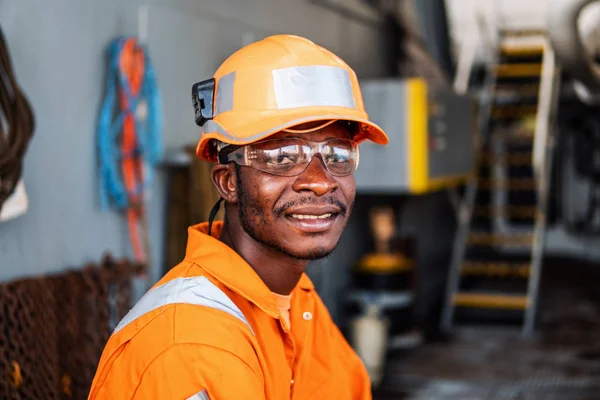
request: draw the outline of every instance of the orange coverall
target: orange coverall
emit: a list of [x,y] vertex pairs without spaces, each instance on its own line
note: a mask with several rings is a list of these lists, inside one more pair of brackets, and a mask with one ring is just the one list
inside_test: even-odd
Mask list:
[[[173,269],[145,295],[116,328],[105,348],[88,399],[166,399],[223,400],[246,399],[282,400],[286,399],[371,400],[369,377],[362,363],[335,325],[308,277],[304,274],[292,294],[290,314],[291,331],[279,313],[273,294],[249,265],[235,252],[217,239],[207,235],[207,223],[190,228],[185,259]],[[223,222],[215,222],[211,231],[216,238],[220,235]]]

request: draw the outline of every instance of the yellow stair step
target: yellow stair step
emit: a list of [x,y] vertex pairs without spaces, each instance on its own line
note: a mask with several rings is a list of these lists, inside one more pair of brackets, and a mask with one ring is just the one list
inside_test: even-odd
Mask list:
[[497,156],[488,153],[483,155],[482,162],[487,165],[498,164],[504,164],[514,166],[526,166],[532,164],[532,152],[522,152],[518,153],[507,154],[501,156]]
[[491,262],[465,262],[461,268],[461,274],[469,276],[477,276],[498,277],[502,278],[511,277],[517,277],[526,278],[530,276],[530,264],[526,263],[513,263]]
[[541,63],[516,63],[514,64],[500,64],[496,66],[496,73],[498,77],[510,78],[525,77],[535,77],[541,75],[542,65]]
[[517,295],[493,294],[479,293],[459,293],[454,295],[453,300],[454,305],[459,307],[480,308],[523,310],[527,308],[529,304],[529,299],[527,296]]
[[467,242],[470,245],[476,245],[491,246],[495,245],[516,246],[532,246],[534,239],[533,233],[519,234],[511,234],[485,233],[473,232],[468,235]]
[[496,93],[500,95],[517,94],[524,96],[535,96],[539,94],[540,87],[540,83],[533,83],[521,84],[507,83],[499,82],[496,86]]
[[526,29],[525,28],[521,29],[507,28],[505,29],[500,29],[500,33],[503,37],[508,38],[536,37],[545,36],[547,35],[547,30],[543,29],[532,29],[534,28]]
[[543,45],[529,44],[524,45],[503,43],[500,48],[501,54],[506,56],[513,57],[541,56],[544,51]]
[[535,180],[530,178],[513,178],[509,179],[484,179],[480,180],[479,184],[480,188],[485,189],[490,189],[516,191],[532,191],[536,190]]
[[473,215],[477,217],[493,217],[491,216],[502,217],[529,218],[535,218],[536,214],[538,211],[537,207],[533,206],[511,206],[500,208],[493,207],[489,206],[476,206],[473,211]]
[[496,119],[505,118],[516,118],[525,117],[537,114],[537,104],[529,104],[525,105],[495,105],[492,111],[492,117]]

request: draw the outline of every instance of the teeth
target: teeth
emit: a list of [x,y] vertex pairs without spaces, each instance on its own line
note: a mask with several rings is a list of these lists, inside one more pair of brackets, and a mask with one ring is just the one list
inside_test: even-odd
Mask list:
[[330,213],[326,214],[320,215],[312,215],[292,214],[291,216],[292,218],[301,219],[309,219],[313,220],[320,219],[325,219],[331,217],[332,214]]

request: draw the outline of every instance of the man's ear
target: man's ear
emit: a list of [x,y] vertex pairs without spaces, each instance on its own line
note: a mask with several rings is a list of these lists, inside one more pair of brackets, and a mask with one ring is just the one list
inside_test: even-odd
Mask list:
[[237,196],[238,190],[237,186],[236,171],[233,164],[229,163],[230,164],[217,164],[212,168],[211,175],[214,184],[221,197],[224,199],[226,203],[237,203]]

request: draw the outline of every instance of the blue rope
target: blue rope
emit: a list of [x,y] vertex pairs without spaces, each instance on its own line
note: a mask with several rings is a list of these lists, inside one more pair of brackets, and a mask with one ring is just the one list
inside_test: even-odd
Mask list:
[[[122,37],[113,41],[108,48],[109,65],[106,83],[106,91],[99,117],[97,139],[99,162],[100,200],[102,211],[110,208],[125,209],[129,206],[129,197],[126,189],[121,170],[121,159],[132,155],[122,154],[120,145],[122,134],[123,123],[126,115],[131,114],[135,117],[137,144],[135,152],[144,160],[144,180],[136,189],[136,193],[141,194],[153,182],[154,170],[161,158],[163,150],[162,134],[163,128],[162,103],[155,71],[148,54],[147,48],[139,45],[144,51],[145,65],[143,83],[138,97],[133,97],[126,77],[121,72],[119,68],[119,61],[124,45],[128,38]],[[145,121],[135,113],[141,102],[145,102],[147,109],[147,113]],[[121,109],[119,94],[124,92],[128,99],[129,109]]]

